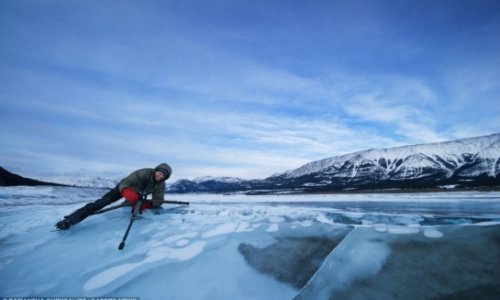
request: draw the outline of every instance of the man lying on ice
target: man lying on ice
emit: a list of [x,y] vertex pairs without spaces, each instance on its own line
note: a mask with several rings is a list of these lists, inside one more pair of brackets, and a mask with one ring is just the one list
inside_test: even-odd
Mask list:
[[138,201],[143,194],[153,194],[153,201],[144,201],[141,207],[141,211],[145,209],[160,207],[161,203],[164,199],[165,187],[165,181],[172,175],[172,169],[168,164],[163,163],[154,168],[148,168],[136,170],[128,176],[120,181],[117,186],[97,200],[82,207],[64,218],[55,225],[59,230],[67,230],[73,225],[83,220],[88,216],[93,214],[107,205],[117,201],[123,197],[132,206]]

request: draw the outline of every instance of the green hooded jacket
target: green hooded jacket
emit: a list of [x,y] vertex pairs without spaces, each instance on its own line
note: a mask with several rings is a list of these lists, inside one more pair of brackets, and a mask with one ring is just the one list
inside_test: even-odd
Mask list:
[[[153,200],[164,200],[165,188],[165,181],[171,176],[172,170],[170,166],[166,163],[162,163],[153,169],[151,168],[146,168],[137,170],[132,173],[125,178],[121,180],[119,184],[118,184],[120,192],[125,188],[129,187],[139,193],[153,194]],[[160,182],[156,182],[154,178],[154,173],[159,170],[167,174],[165,180]],[[154,204],[153,202],[153,207],[158,207],[162,204]]]

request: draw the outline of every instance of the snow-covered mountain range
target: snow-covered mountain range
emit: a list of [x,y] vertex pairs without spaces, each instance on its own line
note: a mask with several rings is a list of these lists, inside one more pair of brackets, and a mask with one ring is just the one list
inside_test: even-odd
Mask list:
[[237,178],[220,178],[214,177],[198,178],[194,180],[183,179],[176,182],[169,187],[169,191],[177,193],[196,192],[248,192],[252,193],[267,192],[316,192],[381,189],[459,187],[500,186],[500,133],[491,135],[445,142],[414,145],[384,149],[372,149],[310,162],[296,169],[274,175],[262,180],[244,180]]

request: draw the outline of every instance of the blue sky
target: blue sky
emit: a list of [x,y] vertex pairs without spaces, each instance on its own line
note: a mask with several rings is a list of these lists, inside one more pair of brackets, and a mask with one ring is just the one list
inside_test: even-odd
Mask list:
[[311,161],[361,150],[458,139],[500,132],[500,2],[483,0],[429,1],[380,0],[328,1],[225,1],[128,1],[124,0],[24,1],[0,0],[0,165],[23,175],[41,178],[62,177],[121,177],[136,169],[167,162],[174,168],[173,180],[207,175],[262,178],[297,167]]

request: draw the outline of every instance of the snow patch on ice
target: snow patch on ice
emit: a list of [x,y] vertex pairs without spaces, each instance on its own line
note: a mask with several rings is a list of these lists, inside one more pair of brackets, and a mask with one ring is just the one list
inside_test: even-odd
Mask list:
[[125,274],[126,274],[143,264],[141,263],[126,263],[128,264],[123,264],[106,270],[100,273],[93,277],[85,283],[84,288],[86,290],[91,290],[99,288],[107,285]]
[[147,262],[152,262],[161,260],[167,258],[173,259],[181,261],[185,261],[193,258],[201,253],[206,245],[206,241],[197,241],[192,244],[184,248],[175,249],[167,247],[160,247],[152,249],[148,252],[148,258],[150,261]]
[[314,223],[310,220],[304,220],[306,221],[302,221],[301,224],[302,227],[311,227],[313,224]]
[[365,214],[361,212],[352,212],[344,211],[346,212],[342,212],[342,216],[343,215],[349,218],[353,218],[357,219],[362,218]]
[[236,232],[244,232],[248,230],[248,227],[251,225],[247,222],[240,222],[238,226],[235,231]]
[[191,232],[183,234],[170,236],[162,240],[164,241],[161,242],[166,243],[171,243],[175,242],[179,240],[185,239],[194,238],[197,236],[198,236],[198,232]]
[[181,261],[185,261],[193,258],[201,253],[205,246],[206,242],[202,241],[198,241],[184,248],[175,249],[167,247],[161,247],[153,248],[148,251],[147,256],[143,261],[135,263],[127,263],[116,266],[103,271],[89,279],[84,285],[84,290],[94,290],[105,286],[113,282],[128,273],[144,265],[148,264],[168,258]]
[[489,226],[500,225],[500,221],[484,221],[486,222],[480,222],[473,225],[475,226]]
[[385,224],[377,224],[373,225],[373,228],[378,232],[387,232],[388,230],[387,225]]
[[275,232],[279,231],[279,223],[283,223],[285,220],[286,219],[280,216],[272,216],[267,219],[271,222],[270,226],[269,226],[266,231],[269,232]]
[[417,227],[400,226],[394,225],[390,225],[392,226],[387,226],[387,231],[392,234],[415,234],[419,232],[421,230]]
[[279,229],[279,224],[275,223],[274,223],[270,225],[266,231],[269,232],[277,232]]
[[189,244],[189,240],[187,239],[182,239],[176,242],[177,247],[178,246],[181,247],[188,245],[186,244]]
[[278,216],[271,216],[273,217],[269,217],[269,221],[273,223],[281,223],[285,221],[286,220],[282,217]]
[[334,225],[332,224],[336,224],[334,222],[329,219],[323,214],[319,214],[316,219],[318,221],[322,223]]
[[425,236],[429,238],[439,238],[443,237],[443,233],[437,230],[432,228],[427,228],[429,229],[425,229],[423,233],[424,235]]
[[203,239],[204,238],[211,238],[220,235],[228,234],[236,231],[238,224],[236,223],[227,223],[218,226],[214,229],[206,232],[202,234]]

